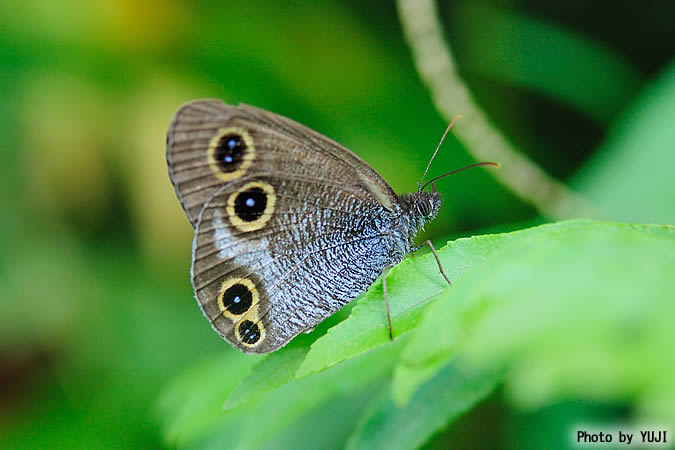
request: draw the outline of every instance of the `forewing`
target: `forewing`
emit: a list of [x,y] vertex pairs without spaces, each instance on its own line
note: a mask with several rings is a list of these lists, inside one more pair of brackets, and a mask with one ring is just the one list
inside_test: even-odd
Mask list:
[[182,106],[175,115],[167,134],[167,159],[170,177],[178,197],[192,225],[196,224],[199,213],[206,202],[224,185],[247,177],[272,175],[339,186],[364,202],[378,203],[386,209],[394,210],[396,202],[396,195],[388,184],[369,165],[343,146],[292,120],[251,106],[243,105],[237,107],[228,105],[219,100],[197,100]]

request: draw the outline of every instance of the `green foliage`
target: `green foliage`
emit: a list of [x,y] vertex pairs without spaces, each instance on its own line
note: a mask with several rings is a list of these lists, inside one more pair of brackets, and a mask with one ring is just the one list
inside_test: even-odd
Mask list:
[[348,443],[348,449],[382,449],[405,449],[418,447],[425,443],[432,434],[443,428],[450,422],[480,401],[493,389],[499,378],[496,374],[487,372],[481,373],[470,373],[463,369],[460,364],[454,362],[445,367],[434,377],[425,384],[404,407],[398,407],[392,398],[389,386],[373,401],[362,415]]
[[572,184],[585,193],[588,199],[609,217],[621,222],[673,223],[675,216],[675,178],[672,171],[675,164],[673,113],[675,109],[675,60],[664,71],[630,106],[614,124],[608,138],[591,161],[577,174]]
[[[432,254],[411,258],[391,272],[390,296],[397,340],[388,342],[380,283],[359,299],[350,316],[314,340],[310,335],[271,355],[245,372],[204,370],[187,390],[201,389],[211,393],[221,377],[242,377],[238,387],[230,394],[222,421],[241,424],[251,414],[266,421],[266,429],[281,430],[293,423],[300,427],[308,411],[340,393],[342,400],[361,395],[367,386],[380,386],[379,395],[369,397],[368,407],[361,411],[348,443],[358,448],[398,445],[402,448],[418,445],[481,399],[503,378],[515,405],[540,407],[567,398],[586,398],[605,401],[631,400],[645,414],[675,417],[672,376],[675,360],[668,348],[675,338],[670,322],[675,310],[672,300],[675,289],[675,228],[658,225],[623,225],[578,220],[545,225],[518,232],[459,239],[437,251],[444,266],[456,282],[454,287],[443,286]],[[270,444],[273,435],[249,438],[250,429],[231,426],[211,430],[213,440],[244,442],[255,448]],[[182,425],[167,421],[167,437],[182,435]],[[204,420],[204,411],[193,415],[204,429],[215,419]],[[267,411],[270,404],[284,404],[284,414]],[[183,398],[204,396],[196,392]],[[314,393],[295,397],[299,391]]]
[[[675,359],[667,349],[673,335],[669,317],[675,310],[672,300],[675,289],[675,228],[663,226],[630,226],[577,221],[543,226],[513,234],[513,240],[502,246],[502,253],[474,270],[458,283],[457,288],[440,296],[425,314],[412,341],[405,349],[394,379],[395,398],[404,403],[420,384],[459,354],[464,355],[477,365],[506,365],[509,369],[507,384],[518,401],[528,406],[539,405],[568,395],[594,396],[599,400],[633,397],[641,407],[671,388],[663,377],[675,368]],[[638,354],[646,358],[640,362],[632,357]],[[675,417],[675,409],[668,412]]]
[[271,354],[262,357],[260,361],[247,376],[241,378],[240,382],[225,404],[225,410],[230,409],[240,404],[251,400],[267,392],[292,381],[296,376],[296,372],[305,359],[312,343],[338,322],[348,316],[350,309],[349,305],[317,326],[310,335],[302,334],[280,350]]
[[604,123],[609,121],[619,107],[634,95],[640,83],[641,75],[616,52],[591,39],[554,24],[520,14],[511,14],[488,7],[484,4],[473,2],[464,4],[462,8],[461,20],[457,25],[469,33],[474,33],[476,29],[489,31],[489,38],[468,40],[466,44],[459,42],[460,50],[465,57],[467,67],[498,79],[506,79],[511,85],[524,87],[556,100],[577,110],[592,119]]
[[[244,384],[258,381],[262,378],[256,374],[257,369],[272,368],[279,360],[274,354],[265,358],[274,359],[274,363],[260,362],[249,371],[244,369],[259,357],[233,353],[225,362],[215,362],[192,370],[167,389],[161,400],[161,413],[165,426],[167,444],[180,446],[193,445],[198,448],[215,443],[226,443],[227,448],[266,448],[273,447],[283,441],[293,442],[292,448],[316,446],[318,442],[306,422],[315,420],[318,411],[326,419],[316,424],[325,435],[320,439],[335,438],[329,447],[344,441],[347,431],[353,427],[363,403],[369,401],[381,386],[382,380],[390,376],[393,365],[405,341],[401,340],[317,375],[299,380],[284,378],[285,383],[276,390],[265,384],[266,396],[250,395],[246,402],[243,398],[251,389]],[[239,394],[236,390],[229,395],[237,401],[238,405],[224,413],[213,408],[213,404],[224,401],[223,393],[230,391],[234,380],[242,382]],[[355,408],[351,416],[335,415],[333,409],[342,410],[343,407]],[[336,433],[336,428],[346,427],[345,432]],[[290,433],[288,429],[295,429],[297,433]],[[229,379],[223,382],[223,376]]]
[[169,442],[176,444],[192,440],[207,428],[218,423],[222,413],[223,398],[230,394],[238,381],[245,378],[251,366],[256,362],[254,358],[248,358],[241,354],[230,353],[216,354],[177,377],[165,388],[157,409],[164,421],[166,430],[165,439]]
[[[606,5],[574,0],[562,10],[557,3],[477,5],[469,1],[438,2],[444,34],[455,52],[457,67],[480,107],[523,152],[587,199],[605,222],[566,222],[509,233],[543,223],[544,219],[480,169],[439,181],[444,204],[439,216],[418,239],[434,238],[454,287],[447,287],[431,255],[422,251],[389,271],[388,280],[396,340],[389,342],[380,281],[340,312],[275,354],[254,357],[234,351],[213,333],[193,300],[188,276],[191,230],[167,179],[164,151],[166,127],[177,106],[193,98],[212,97],[255,105],[289,116],[343,143],[369,162],[400,193],[414,189],[445,126],[416,72],[393,7],[382,2],[239,2],[176,1],[106,2],[11,0],[0,2],[0,80],[4,92],[0,108],[0,379],[0,448],[156,448],[162,445],[201,448],[453,447],[485,447],[485,424],[498,423],[487,442],[522,448],[557,448],[576,423],[672,422],[675,393],[670,320],[673,316],[672,230],[660,226],[622,225],[617,223],[672,224],[675,217],[675,126],[674,3],[665,1],[607,11]],[[430,176],[473,162],[451,133],[431,168]],[[455,126],[472,127],[467,116]]]

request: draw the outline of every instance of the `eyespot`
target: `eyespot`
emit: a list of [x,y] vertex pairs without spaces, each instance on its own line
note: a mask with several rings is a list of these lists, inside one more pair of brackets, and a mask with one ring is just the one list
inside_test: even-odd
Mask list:
[[249,320],[243,320],[237,327],[237,336],[239,340],[243,343],[247,345],[254,345],[260,340],[262,336],[262,332],[259,326],[255,323]]
[[230,278],[221,285],[220,293],[217,300],[220,311],[229,317],[240,316],[250,310],[252,305],[258,303],[259,295],[257,288],[251,280],[244,278]]
[[252,349],[262,344],[265,336],[265,329],[261,321],[260,293],[253,280],[249,278],[233,277],[224,281],[221,285],[220,292],[217,298],[217,304],[222,316],[234,323],[234,332],[236,340],[246,347]]
[[235,199],[235,214],[242,220],[246,222],[251,222],[259,219],[265,210],[267,203],[267,195],[263,189],[258,187],[252,187],[239,193]]
[[267,183],[260,181],[255,181],[246,184],[229,196],[226,207],[230,223],[236,228],[242,231],[252,231],[260,229],[270,220],[275,207],[276,197],[273,186]]
[[208,151],[209,165],[218,178],[224,181],[230,181],[239,178],[244,175],[251,164],[255,156],[255,150],[250,135],[244,130],[233,127],[221,128],[211,139],[208,146]]
[[220,138],[214,150],[214,159],[215,161],[223,172],[233,172],[240,164],[247,147],[246,144],[241,135],[234,133],[228,133]]

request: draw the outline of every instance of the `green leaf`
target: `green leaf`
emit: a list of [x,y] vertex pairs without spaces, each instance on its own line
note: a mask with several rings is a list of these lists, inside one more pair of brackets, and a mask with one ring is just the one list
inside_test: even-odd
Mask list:
[[[474,268],[495,255],[528,240],[531,236],[542,232],[542,226],[514,232],[489,235],[485,235],[469,238],[458,239],[437,251],[444,268],[462,265],[464,270],[458,272],[454,279],[461,283],[460,275],[467,272],[469,268]],[[427,348],[420,346],[415,350],[419,354],[406,356],[395,370],[395,382],[393,386],[394,398],[398,404],[406,403],[414,391],[423,383],[435,375],[447,362],[453,354],[435,354],[437,348],[432,345]],[[569,228],[571,221],[545,225],[545,232],[553,233],[560,229]],[[454,298],[447,298],[453,295],[454,290],[445,293],[439,301],[455,303]],[[422,364],[413,364],[409,371],[407,364],[418,360],[426,362]],[[450,342],[453,337],[449,335],[444,338]],[[453,330],[449,328],[445,331],[449,334]]]
[[406,402],[417,388],[459,354],[476,369],[502,367],[507,368],[507,391],[517,403],[524,406],[539,406],[569,396],[601,400],[634,399],[643,411],[675,418],[675,392],[672,379],[675,363],[672,345],[675,340],[675,330],[671,324],[675,311],[675,229],[669,226],[612,224],[586,221],[568,221],[501,236],[471,238],[480,249],[484,241],[493,247],[504,236],[506,248],[469,273],[450,291],[445,292],[426,312],[395,370],[393,390],[396,402]]
[[663,74],[651,83],[637,99],[614,124],[606,141],[590,161],[578,174],[572,184],[590,200],[595,207],[613,220],[630,222],[653,223],[672,223],[675,219],[675,179],[673,172],[675,161],[675,65],[675,61],[664,70]]
[[244,376],[256,361],[256,357],[237,352],[232,351],[211,356],[201,364],[193,366],[186,372],[177,377],[165,388],[158,401],[158,411],[162,424],[162,428],[165,442],[171,446],[182,446],[204,433],[222,417],[222,406],[223,400],[235,386],[238,380]]
[[329,329],[349,315],[352,305],[348,305],[318,325],[315,330],[308,334],[302,334],[293,339],[289,344],[277,351],[262,357],[257,364],[251,368],[249,374],[241,379],[239,384],[229,396],[224,406],[226,410],[259,397],[266,393],[292,381],[296,378],[296,372],[305,358],[310,349],[310,345],[325,333]]
[[391,389],[386,389],[372,402],[360,419],[348,443],[348,449],[402,449],[417,448],[425,442],[436,432],[483,399],[496,385],[498,378],[496,374],[489,373],[475,374],[467,372],[458,363],[451,363],[420,389],[404,408],[399,408],[394,402],[391,396]]
[[[165,429],[169,436],[181,436],[180,445],[198,448],[269,448],[277,446],[279,442],[295,442],[290,448],[306,448],[314,445],[310,439],[313,434],[303,431],[310,422],[334,441],[328,447],[344,439],[358,417],[359,405],[363,405],[378,392],[377,387],[384,385],[391,376],[393,366],[406,340],[402,339],[390,346],[381,348],[311,377],[293,381],[223,413],[216,405],[222,404],[223,391],[212,388],[220,383],[228,384],[223,380],[223,373],[218,370],[205,370],[200,374],[194,373],[187,382],[177,383],[182,392],[177,388],[172,389],[171,399],[180,399],[190,403],[192,396],[214,401],[196,401],[188,412],[194,417],[190,420],[172,421]],[[353,417],[335,417],[334,410],[344,408],[355,411]],[[243,376],[242,371],[234,368],[232,379],[236,380]],[[319,410],[323,414],[324,422],[316,425]],[[325,416],[323,409],[331,413]],[[188,415],[186,410],[180,417]],[[229,368],[224,374],[230,375]],[[296,430],[295,435],[288,430]]]
[[266,355],[260,362],[252,367],[248,375],[241,378],[239,384],[230,394],[223,407],[226,411],[239,405],[250,401],[295,379],[295,373],[305,357],[309,349],[305,342],[304,336],[300,336],[285,347],[270,355]]

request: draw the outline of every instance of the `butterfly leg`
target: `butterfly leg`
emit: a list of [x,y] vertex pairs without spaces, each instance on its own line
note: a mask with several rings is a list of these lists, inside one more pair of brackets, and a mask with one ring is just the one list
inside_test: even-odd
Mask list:
[[449,285],[452,285],[452,283],[444,272],[442,264],[432,243],[431,240],[427,240],[423,245],[428,245],[430,248],[435,258],[441,274],[445,279]]
[[391,320],[391,316],[389,303],[387,287],[386,282],[386,271],[393,266],[387,266],[383,268],[382,275],[382,281],[383,291],[385,302],[387,316],[389,331],[389,337],[392,342],[393,340],[393,332]]
[[419,250],[426,245],[430,246],[431,251],[435,258],[441,274],[445,279],[450,286],[452,283],[444,272],[442,264],[439,258],[435,248],[430,240],[428,240],[424,243],[415,247],[409,251],[409,254],[412,254],[413,257],[415,252]]

